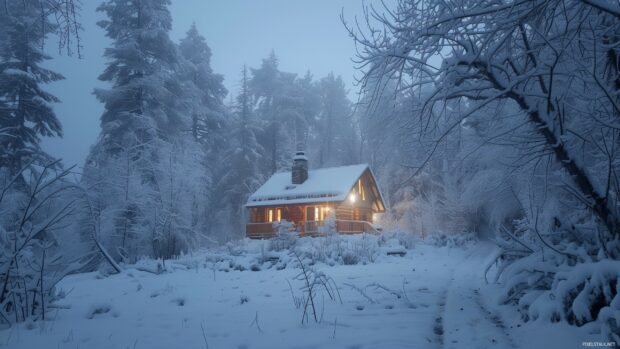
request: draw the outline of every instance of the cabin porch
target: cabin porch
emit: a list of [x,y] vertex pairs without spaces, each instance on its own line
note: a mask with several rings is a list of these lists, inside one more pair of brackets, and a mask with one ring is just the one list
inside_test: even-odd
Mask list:
[[250,209],[249,223],[246,224],[246,236],[250,238],[270,238],[275,236],[277,223],[283,221],[287,221],[292,223],[291,231],[296,232],[301,236],[319,236],[324,234],[324,227],[330,215],[335,215],[334,227],[337,232],[343,234],[378,233],[377,229],[372,225],[373,218],[373,214],[372,210],[359,207],[338,206],[326,204],[300,205],[289,205],[277,207],[256,207]]

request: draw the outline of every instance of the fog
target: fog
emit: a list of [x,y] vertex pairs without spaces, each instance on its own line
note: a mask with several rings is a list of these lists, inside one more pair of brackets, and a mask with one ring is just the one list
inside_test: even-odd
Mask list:
[[[355,99],[355,67],[351,60],[355,54],[355,44],[348,35],[340,19],[342,13],[348,22],[363,15],[362,2],[355,0],[334,0],[304,1],[269,0],[254,1],[250,0],[185,0],[172,2],[171,10],[173,21],[172,39],[179,40],[194,22],[212,50],[212,66],[215,72],[225,75],[225,85],[229,92],[228,98],[237,91],[242,66],[255,67],[274,50],[280,61],[281,70],[304,75],[308,70],[317,78],[332,72],[341,76],[346,83],[351,99]],[[63,159],[64,164],[81,166],[99,132],[99,121],[103,108],[92,93],[93,88],[103,86],[98,77],[105,67],[104,50],[109,43],[103,30],[96,24],[105,16],[95,10],[102,1],[96,0],[83,1],[81,15],[83,30],[80,34],[82,43],[82,58],[77,58],[77,51],[68,57],[66,50],[50,49],[50,53],[54,54],[54,60],[46,62],[46,66],[63,74],[67,79],[45,87],[51,92],[58,96],[62,102],[54,107],[63,126],[64,138],[46,138],[42,144],[50,154]],[[52,48],[58,43],[52,35],[46,44]]]
[[389,1],[327,0],[5,0],[0,7],[0,348],[53,348],[386,348],[548,348],[617,347],[620,342],[620,11],[617,0],[393,0]]

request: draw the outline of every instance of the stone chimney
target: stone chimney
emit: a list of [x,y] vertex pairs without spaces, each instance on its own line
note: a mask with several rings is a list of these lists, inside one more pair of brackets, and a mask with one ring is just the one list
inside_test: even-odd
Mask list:
[[292,184],[303,184],[308,177],[308,160],[306,156],[304,151],[297,151],[293,157],[292,178]]

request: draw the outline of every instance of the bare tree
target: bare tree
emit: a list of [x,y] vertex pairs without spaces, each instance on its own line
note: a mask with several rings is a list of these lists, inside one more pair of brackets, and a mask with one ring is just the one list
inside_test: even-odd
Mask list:
[[[461,128],[463,123],[480,118],[481,114],[489,115],[484,131],[486,142],[502,140],[505,145],[518,148],[522,157],[514,163],[546,167],[550,160],[567,175],[563,188],[596,216],[606,232],[600,240],[605,253],[616,258],[620,257],[617,246],[611,251],[606,248],[606,242],[620,238],[620,221],[618,207],[620,188],[617,177],[620,105],[618,98],[616,62],[619,50],[620,23],[615,16],[614,9],[597,1],[553,0],[508,2],[504,1],[460,0],[441,2],[422,0],[400,0],[395,10],[367,8],[365,19],[368,30],[362,30],[362,25],[347,26],[358,44],[358,64],[363,71],[362,87],[375,87],[369,92],[377,98],[388,84],[396,83],[401,91],[431,91],[410,120],[411,126],[430,143],[426,159],[414,166],[419,169],[429,161],[444,139]],[[520,111],[511,115],[495,115],[491,109],[507,105]],[[456,117],[446,112],[450,103],[463,109]]]
[[[39,171],[29,165],[11,178],[5,178],[0,194],[0,210],[2,217],[0,224],[0,284],[0,322],[13,323],[23,321],[32,316],[44,319],[46,306],[54,297],[54,287],[67,273],[71,272],[73,265],[61,264],[62,254],[57,248],[54,231],[63,226],[63,221],[71,214],[75,201],[62,196],[73,187],[63,180],[71,170],[55,171],[58,165],[54,162],[45,166]],[[26,192],[14,188],[18,178],[26,174],[30,178]]]

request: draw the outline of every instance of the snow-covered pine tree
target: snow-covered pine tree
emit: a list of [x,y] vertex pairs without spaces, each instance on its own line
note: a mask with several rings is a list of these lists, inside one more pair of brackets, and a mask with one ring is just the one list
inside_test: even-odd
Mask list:
[[296,148],[309,146],[310,130],[311,126],[315,121],[319,107],[319,99],[317,86],[312,80],[312,76],[309,72],[302,78],[298,78],[296,74],[280,71],[278,65],[278,60],[273,51],[269,57],[263,60],[260,68],[251,69],[252,76],[248,83],[248,87],[255,104],[255,112],[262,130],[257,136],[259,142],[264,149],[268,161],[261,166],[261,173],[267,176],[280,170],[287,169],[290,165],[290,157]]
[[318,82],[318,86],[320,95],[320,111],[315,124],[315,146],[312,148],[317,149],[316,159],[318,167],[333,166],[349,164],[353,163],[358,156],[357,147],[358,142],[352,118],[352,113],[351,102],[348,100],[344,82],[340,76],[336,76],[332,73],[330,73]]
[[248,70],[244,65],[242,69],[241,89],[236,98],[234,118],[230,131],[231,140],[226,155],[225,161],[228,165],[220,184],[225,199],[223,203],[227,205],[231,217],[229,221],[233,232],[243,232],[244,205],[250,194],[259,187],[262,182],[262,177],[259,171],[259,165],[263,150],[257,139],[256,134],[259,130],[252,113],[251,95],[248,86]]
[[276,105],[279,112],[280,134],[280,142],[279,142],[281,153],[279,158],[280,162],[279,167],[288,169],[291,163],[290,158],[294,150],[301,149],[305,149],[308,145],[309,127],[317,116],[318,104],[318,92],[309,72],[302,78],[298,78],[295,74],[282,72],[282,89],[278,96]]
[[225,111],[223,100],[228,93],[223,84],[224,79],[222,75],[214,73],[211,67],[211,50],[207,44],[205,39],[198,31],[193,23],[185,37],[179,42],[179,52],[184,60],[181,73],[185,83],[184,87],[190,103],[189,107],[192,121],[191,128],[192,135],[195,139],[207,144],[210,149],[216,147],[223,139],[221,132],[225,122]]
[[265,161],[261,167],[262,172],[266,175],[270,175],[276,172],[283,163],[282,159],[281,120],[279,99],[284,89],[283,72],[280,71],[278,66],[279,62],[273,50],[268,58],[262,60],[261,67],[257,69],[251,68],[252,77],[248,82],[248,88],[257,106],[256,113],[262,125],[264,132],[260,135],[259,140],[264,149],[268,161]]
[[0,13],[0,21],[3,32],[0,43],[0,168],[6,169],[12,174],[16,174],[25,166],[31,163],[46,164],[51,162],[51,157],[42,150],[39,143],[41,137],[62,137],[61,125],[52,107],[52,103],[60,102],[55,96],[43,90],[41,85],[63,79],[62,75],[42,67],[42,63],[50,58],[42,50],[45,37],[55,31],[55,25],[41,13],[41,2],[32,0],[26,0],[17,2],[5,2],[5,8]]
[[[177,170],[187,169],[185,162],[190,152],[182,140],[183,131],[190,129],[191,123],[183,104],[186,100],[179,75],[179,61],[177,47],[169,37],[172,21],[168,8],[169,0],[148,0],[134,1],[108,0],[97,8],[109,17],[99,23],[113,43],[104,53],[109,63],[99,80],[111,83],[111,89],[95,89],[95,95],[106,106],[101,119],[101,133],[87,160],[84,178],[86,186],[94,189],[93,195],[101,197],[101,239],[116,257],[132,260],[141,255],[170,256],[186,248],[185,239],[172,233],[193,231],[178,211],[177,197],[188,187],[180,182],[193,176],[179,174]],[[99,181],[103,174],[104,182]]]
[[182,141],[188,150],[193,149],[194,158],[191,165],[185,169],[195,178],[195,190],[189,194],[192,198],[193,225],[208,235],[212,235],[223,220],[221,219],[220,188],[219,179],[228,168],[228,164],[223,161],[224,152],[227,146],[228,124],[228,113],[223,101],[228,92],[223,84],[223,76],[214,72],[211,67],[211,50],[207,44],[205,39],[198,31],[195,25],[192,25],[184,38],[179,43],[180,68],[178,73],[182,84],[183,92],[183,109],[185,114],[191,118],[189,130],[192,137],[183,136]]
[[300,92],[300,103],[301,122],[297,123],[295,139],[297,143],[296,146],[304,149],[308,149],[310,134],[313,125],[316,121],[320,108],[320,98],[319,89],[313,78],[313,76],[310,71],[307,71],[303,78],[298,78],[296,83],[297,88]]
[[99,142],[103,143],[102,150],[111,155],[116,154],[129,145],[137,144],[146,149],[149,143],[159,137],[166,139],[175,134],[183,127],[182,117],[179,113],[175,103],[179,87],[174,84],[173,74],[177,60],[176,47],[169,37],[172,21],[168,8],[170,0],[146,0],[134,1],[108,0],[98,7],[98,11],[104,12],[109,18],[98,23],[106,32],[106,36],[113,40],[112,47],[106,48],[104,56],[109,60],[106,68],[99,79],[113,85],[108,89],[95,89],[95,95],[106,106],[101,119],[102,132]]

